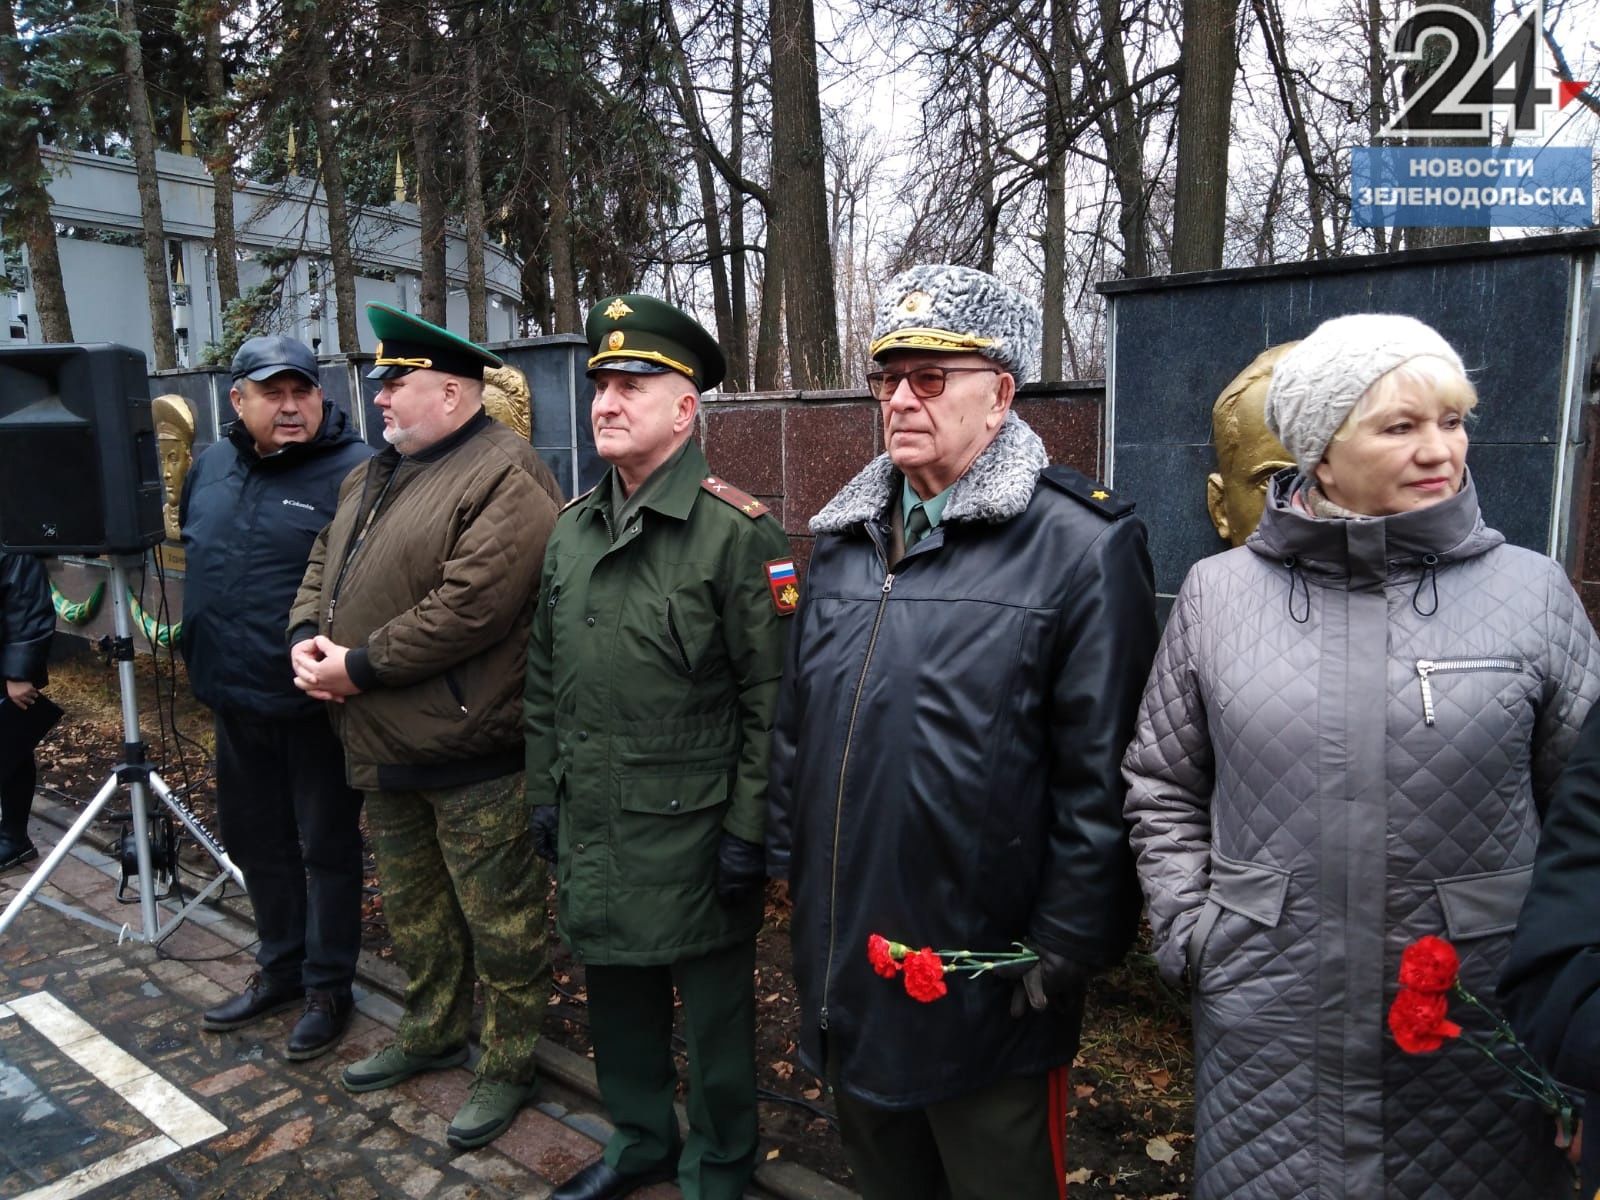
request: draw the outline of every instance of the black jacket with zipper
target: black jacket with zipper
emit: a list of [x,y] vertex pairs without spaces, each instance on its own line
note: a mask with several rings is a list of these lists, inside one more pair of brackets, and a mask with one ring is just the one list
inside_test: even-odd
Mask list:
[[234,422],[223,439],[201,452],[184,481],[180,510],[186,565],[181,645],[195,696],[212,709],[246,712],[272,719],[311,716],[325,707],[294,687],[284,632],[314,541],[335,513],[341,481],[372,453],[349,424],[343,411],[324,400],[322,424],[311,441],[291,444],[262,457],[242,422]]
[[1014,416],[951,492],[940,524],[891,568],[888,559],[902,476],[881,456],[813,519],[816,542],[790,644],[773,745],[768,870],[790,881],[794,962],[802,1008],[801,1057],[819,1074],[834,1057],[842,1086],[855,1097],[884,1108],[922,1107],[1015,1076],[1036,1075],[1071,1062],[1078,1042],[1081,996],[1066,1009],[1010,1016],[1011,985],[992,977],[948,977],[948,995],[927,1005],[909,998],[899,980],[876,977],[865,952],[870,933],[919,948],[1006,951],[1020,941],[1048,949],[1089,970],[1116,962],[1130,943],[1141,910],[1122,813],[1125,786],[1118,769],[1157,640],[1151,572],[1143,523],[1080,474],[1047,465],[1040,440]]

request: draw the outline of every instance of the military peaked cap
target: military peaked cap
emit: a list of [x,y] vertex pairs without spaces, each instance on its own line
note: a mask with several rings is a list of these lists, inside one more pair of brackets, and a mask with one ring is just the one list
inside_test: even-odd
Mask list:
[[688,377],[701,392],[717,386],[726,374],[725,358],[715,339],[700,324],[681,310],[656,298],[635,294],[626,294],[608,298],[594,307],[588,315],[585,330],[591,356],[587,365],[590,374],[601,369],[648,373],[675,371]]
[[369,322],[378,340],[375,367],[366,377],[379,380],[399,377],[418,369],[430,369],[481,381],[484,369],[504,366],[503,361],[491,352],[419,317],[383,303],[369,303],[366,307]]

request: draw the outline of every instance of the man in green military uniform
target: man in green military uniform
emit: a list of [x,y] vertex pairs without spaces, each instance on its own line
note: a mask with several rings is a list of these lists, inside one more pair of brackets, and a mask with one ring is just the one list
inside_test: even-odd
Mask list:
[[[616,1129],[601,1158],[556,1190],[551,1200],[606,1200],[675,1176],[687,1200],[737,1200],[753,1173],[756,1151],[753,976],[754,939],[763,915],[764,827],[769,734],[796,579],[786,537],[763,505],[713,476],[694,437],[700,391],[721,382],[725,361],[713,338],[687,315],[653,298],[624,294],[601,303],[587,317],[595,442],[611,469],[594,490],[564,509],[549,544],[530,643],[526,681],[527,784],[536,846],[558,869],[558,929],[586,970],[598,1082]],[[674,985],[683,1000],[690,1060],[689,1134],[681,1143],[673,1106],[676,1079],[671,1046]]]
[[299,688],[328,702],[346,754],[349,783],[364,792],[390,930],[408,981],[396,1043],[344,1069],[342,1085],[355,1092],[386,1088],[420,1072],[465,1063],[475,981],[482,984],[485,1014],[474,1086],[446,1132],[452,1147],[482,1146],[506,1130],[534,1091],[534,1049],[548,998],[549,969],[544,946],[546,876],[533,851],[523,799],[519,697],[530,612],[560,493],[553,476],[525,439],[482,411],[482,369],[501,365],[498,357],[426,321],[380,304],[367,307],[379,343],[375,369],[387,448],[346,477],[332,522],[318,536],[290,616],[290,659]]

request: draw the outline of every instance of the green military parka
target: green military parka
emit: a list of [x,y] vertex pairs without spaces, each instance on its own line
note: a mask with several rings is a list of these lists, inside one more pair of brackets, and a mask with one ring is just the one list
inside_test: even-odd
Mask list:
[[789,563],[791,549],[777,521],[741,494],[711,489],[703,452],[691,441],[612,541],[611,476],[562,512],[546,550],[541,595],[533,618],[525,693],[528,799],[533,806],[560,804],[558,929],[579,959],[603,965],[657,965],[698,956],[754,935],[762,918],[759,894],[733,909],[719,904],[715,889],[717,847],[723,830],[758,845],[764,838],[769,742],[793,594],[769,584],[769,565]]

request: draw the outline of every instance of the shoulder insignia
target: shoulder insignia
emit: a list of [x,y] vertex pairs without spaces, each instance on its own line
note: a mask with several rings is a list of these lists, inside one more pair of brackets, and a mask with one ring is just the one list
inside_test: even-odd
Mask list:
[[1135,502],[1116,497],[1109,489],[1072,468],[1064,465],[1052,465],[1041,473],[1041,477],[1056,487],[1107,518],[1116,520],[1134,511]]
[[770,511],[767,506],[741,490],[713,475],[700,480],[702,489],[740,511],[752,519],[758,518]]
[[564,513],[589,497],[595,489],[590,487],[590,489],[574,497],[563,505],[559,511],[560,513]]
[[796,610],[799,598],[798,577],[793,558],[781,558],[766,561],[763,566],[775,610],[781,615],[792,615]]

